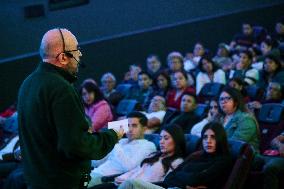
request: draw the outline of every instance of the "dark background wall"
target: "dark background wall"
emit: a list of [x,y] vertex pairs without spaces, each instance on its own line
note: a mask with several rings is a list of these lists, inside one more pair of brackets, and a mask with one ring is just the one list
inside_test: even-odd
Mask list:
[[[215,52],[218,42],[229,42],[234,34],[239,31],[242,22],[246,21],[266,27],[269,31],[273,31],[275,22],[283,15],[284,4],[279,1],[251,1],[244,5],[239,1],[222,0],[223,7],[213,3],[200,1],[155,1],[154,5],[151,0],[139,1],[118,1],[91,1],[89,5],[59,11],[47,12],[45,17],[25,19],[20,10],[28,4],[14,4],[16,11],[13,20],[6,9],[12,10],[10,2],[0,6],[0,21],[7,25],[0,32],[1,39],[0,68],[0,111],[16,100],[18,89],[23,80],[36,66],[39,61],[36,51],[40,42],[41,37],[46,30],[56,26],[67,27],[77,35],[83,49],[83,60],[87,67],[80,70],[80,78],[76,85],[80,84],[82,80],[88,77],[92,77],[98,80],[105,71],[112,71],[120,80],[130,64],[134,63],[144,65],[146,56],[151,53],[159,54],[164,62],[166,56],[170,51],[177,50],[183,53],[191,51],[195,42],[202,41],[206,47]],[[44,4],[47,10],[46,1],[37,1]],[[1,19],[4,15],[8,19]],[[31,5],[36,1],[30,1]],[[16,25],[20,27],[11,28]]]

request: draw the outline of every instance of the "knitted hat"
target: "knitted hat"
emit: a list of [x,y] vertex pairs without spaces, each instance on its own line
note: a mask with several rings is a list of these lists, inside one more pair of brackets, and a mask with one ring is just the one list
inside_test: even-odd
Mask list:
[[161,130],[164,130],[170,134],[173,139],[175,143],[175,153],[178,155],[184,156],[185,155],[186,145],[185,138],[183,130],[179,125],[173,124],[169,124],[162,128],[164,129]]

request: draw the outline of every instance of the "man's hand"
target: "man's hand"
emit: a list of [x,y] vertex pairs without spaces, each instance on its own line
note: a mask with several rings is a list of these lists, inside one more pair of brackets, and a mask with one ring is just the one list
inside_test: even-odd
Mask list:
[[115,130],[114,128],[115,133],[116,132],[118,139],[119,140],[123,137],[124,133],[123,125],[122,127],[121,125],[119,130]]

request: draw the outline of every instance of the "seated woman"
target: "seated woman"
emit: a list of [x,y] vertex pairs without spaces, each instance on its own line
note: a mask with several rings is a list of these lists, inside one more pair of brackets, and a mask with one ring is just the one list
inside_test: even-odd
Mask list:
[[215,82],[219,83],[226,84],[226,78],[225,73],[222,69],[218,69],[218,68],[212,60],[212,59],[206,56],[207,57],[202,57],[199,62],[198,67],[200,71],[197,75],[196,82],[196,92],[198,95],[204,85],[207,83]]
[[259,130],[257,121],[254,116],[248,113],[245,107],[243,99],[241,93],[237,89],[229,87],[225,87],[222,91],[219,98],[219,106],[222,114],[221,123],[223,123],[225,129],[227,134],[228,138],[233,139],[244,141],[250,144],[254,147],[255,152],[259,152]]
[[166,99],[167,105],[167,107],[174,108],[179,110],[180,109],[181,99],[182,95],[186,92],[188,92],[192,94],[195,94],[195,90],[193,87],[189,87],[187,83],[188,77],[185,71],[177,71],[172,74],[172,81],[173,87],[174,89],[168,91]]
[[160,151],[156,152],[152,154],[147,158],[142,161],[141,165],[132,170],[121,175],[115,178],[115,183],[109,183],[98,185],[91,189],[105,188],[103,189],[112,188],[117,188],[119,184],[124,182],[129,179],[138,179],[147,182],[158,182],[164,180],[165,176],[183,162],[183,157],[185,153],[185,141],[184,134],[181,128],[177,125],[169,124],[161,131],[160,136]]
[[93,132],[97,132],[98,131],[106,126],[108,122],[112,121],[114,116],[112,112],[111,107],[105,99],[104,96],[97,85],[92,82],[88,81],[85,81],[81,86],[80,91],[83,101],[86,115],[91,119],[92,125],[91,131]]
[[201,121],[195,124],[192,128],[190,132],[190,134],[199,136],[199,137],[201,136],[201,132],[204,126],[210,122],[215,121],[215,122],[220,121],[220,117],[221,115],[218,108],[218,101],[215,99],[211,99],[209,102],[209,109],[207,117],[205,118]]
[[202,140],[202,150],[195,152],[187,157],[184,162],[173,171],[166,176],[164,180],[160,186],[141,180],[136,179],[128,180],[120,185],[119,189],[127,189],[131,188],[140,189],[144,188],[151,189],[160,189],[172,187],[186,188],[187,187],[200,187],[213,189],[218,188],[222,188],[222,184],[225,182],[226,176],[229,173],[232,166],[232,159],[229,153],[229,150],[226,133],[223,127],[220,123],[215,122],[211,122],[206,125],[203,129],[201,134]]

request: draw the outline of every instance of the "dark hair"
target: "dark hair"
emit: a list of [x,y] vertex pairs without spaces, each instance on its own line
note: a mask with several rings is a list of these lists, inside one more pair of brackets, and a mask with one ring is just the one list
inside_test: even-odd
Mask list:
[[[229,148],[226,131],[225,130],[222,124],[218,122],[208,122],[204,127],[201,132],[201,139],[205,138],[204,137],[204,133],[209,129],[210,129],[214,132],[216,141],[216,154],[221,155],[229,154]],[[203,144],[202,147],[203,151],[204,150],[203,148]]]
[[[236,105],[236,110],[239,110],[243,112],[247,112],[246,107],[245,109],[245,105],[242,94],[237,89],[227,86],[221,91],[220,96],[222,92],[225,92],[229,94],[232,98],[234,102],[235,107]],[[220,113],[221,111],[224,115],[224,113],[220,108]]]
[[169,89],[171,85],[171,80],[169,75],[166,71],[162,70],[163,71],[158,72],[158,74],[154,80],[154,83],[157,87],[158,85],[158,78],[159,76],[163,76],[167,81],[168,84],[167,89]]
[[183,97],[183,96],[187,95],[192,97],[194,100],[196,105],[197,103],[197,96],[194,94],[190,92],[184,92],[181,96],[182,99]]
[[106,100],[102,92],[98,86],[94,83],[90,81],[85,81],[87,82],[83,82],[83,83],[80,87],[79,91],[81,96],[82,96],[82,92],[84,88],[88,93],[92,93],[93,91],[95,98],[93,104],[94,104],[102,100]]
[[184,79],[188,80],[188,76],[186,72],[187,71],[181,70],[177,71],[176,71],[172,73],[173,75],[179,72],[183,74],[182,75],[186,78]]
[[245,84],[245,83],[243,79],[239,77],[233,77],[233,78],[229,80],[228,84],[232,81],[236,82],[237,84],[243,86],[244,88]]
[[127,114],[127,118],[137,118],[139,119],[139,123],[144,127],[147,126],[148,120],[146,116],[142,113],[137,111],[132,111],[134,112],[129,112],[131,113]]
[[148,73],[148,72],[142,71],[138,73],[138,76],[145,75],[147,75],[149,79],[153,80],[152,79],[151,75]]
[[253,57],[251,52],[248,50],[243,50],[238,53],[240,55],[242,53],[247,55],[250,61],[251,61]]
[[158,55],[154,54],[151,54],[147,56],[146,60],[150,58],[156,58],[160,63],[160,59]]
[[[275,72],[275,73],[279,73],[277,72],[281,71],[282,67],[281,62],[276,56],[269,54],[270,55],[266,55],[265,58],[266,59],[270,59],[275,62],[276,66],[277,64],[277,68]],[[267,63],[266,62],[265,60],[263,66]],[[264,72],[266,73],[265,69],[264,71],[264,66],[263,68]]]
[[213,61],[211,57],[207,56],[203,56],[199,61],[198,65],[198,69],[202,72],[205,73],[207,72],[203,69],[202,61],[205,60],[206,60],[212,64],[212,71],[213,73],[218,70],[218,67],[217,67],[215,62]]
[[[181,127],[175,124],[167,124],[169,125],[165,125],[162,130],[163,132],[163,130],[169,133],[173,139],[175,144],[175,152],[173,156],[170,156],[165,158],[161,160],[164,170],[165,173],[167,173],[170,168],[173,169],[172,165],[172,162],[178,158],[186,156],[185,155],[185,151],[186,145],[184,133]],[[162,152],[160,151],[153,153],[153,156],[145,159],[141,162],[141,166],[145,163],[152,165],[159,160],[159,159],[162,154]]]

